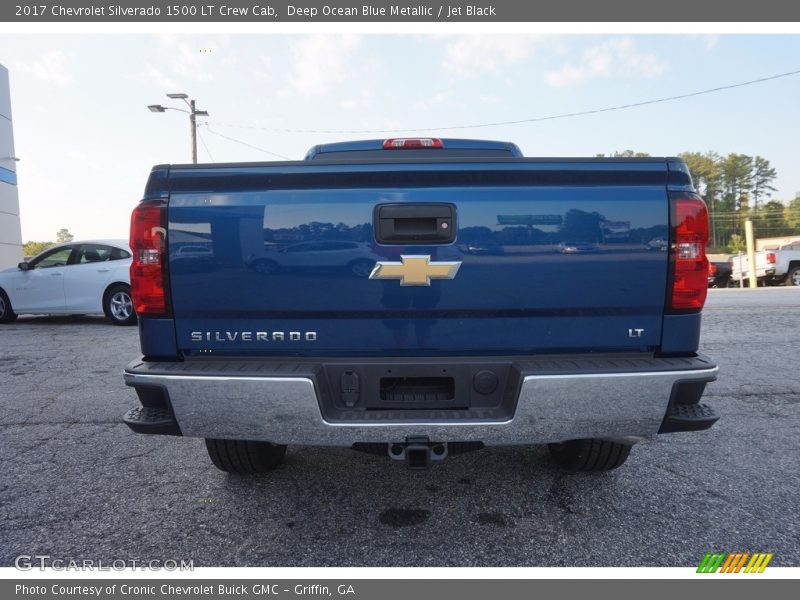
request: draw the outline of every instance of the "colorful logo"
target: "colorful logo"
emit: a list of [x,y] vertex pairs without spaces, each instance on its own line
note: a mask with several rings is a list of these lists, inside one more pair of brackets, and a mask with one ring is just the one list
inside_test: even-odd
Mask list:
[[461,261],[451,261],[437,262],[431,261],[431,255],[401,255],[401,262],[389,262],[381,261],[377,262],[368,279],[400,279],[400,286],[431,286],[431,279],[453,279],[461,266]]
[[706,553],[697,569],[697,573],[737,573],[741,572],[748,573],[763,573],[773,556],[773,553],[750,553],[746,552],[726,553]]

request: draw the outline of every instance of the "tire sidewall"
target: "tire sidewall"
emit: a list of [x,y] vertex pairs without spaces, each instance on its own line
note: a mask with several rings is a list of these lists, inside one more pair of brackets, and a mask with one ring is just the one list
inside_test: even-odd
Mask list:
[[131,309],[131,315],[123,319],[116,317],[111,307],[112,298],[117,294],[122,293],[126,295],[132,305],[132,298],[130,288],[129,286],[121,285],[110,288],[106,294],[104,302],[104,311],[107,317],[113,324],[123,326],[136,324],[137,320],[136,312]]
[[13,311],[13,309],[7,294],[0,288],[0,323],[8,323],[13,322],[17,316]]
[[800,286],[800,268],[796,267],[789,271],[787,276],[786,283],[789,286],[796,287]]

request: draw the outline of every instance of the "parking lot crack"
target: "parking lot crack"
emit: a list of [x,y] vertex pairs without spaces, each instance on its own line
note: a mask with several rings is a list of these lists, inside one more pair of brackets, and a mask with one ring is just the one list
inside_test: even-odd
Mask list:
[[[764,520],[765,516],[756,513],[744,507],[741,502],[731,500],[721,493],[710,487],[703,487],[696,482],[690,474],[681,472],[668,466],[659,463],[656,468],[667,472],[691,484],[699,494],[711,497],[721,502],[731,508],[744,513],[755,520]],[[797,539],[794,535],[781,533],[779,536],[796,543]]]

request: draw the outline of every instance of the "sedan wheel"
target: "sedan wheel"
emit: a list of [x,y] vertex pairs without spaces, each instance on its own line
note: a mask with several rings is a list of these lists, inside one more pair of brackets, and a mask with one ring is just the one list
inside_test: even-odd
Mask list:
[[106,307],[106,313],[113,323],[119,325],[129,325],[136,323],[136,315],[134,311],[132,298],[128,287],[118,287],[111,290],[107,296]]
[[12,322],[16,320],[17,316],[13,311],[9,300],[5,293],[0,289],[0,323],[8,323]]

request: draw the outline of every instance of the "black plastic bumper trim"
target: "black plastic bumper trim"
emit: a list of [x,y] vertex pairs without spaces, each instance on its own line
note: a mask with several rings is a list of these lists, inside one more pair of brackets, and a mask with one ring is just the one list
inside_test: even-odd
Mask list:
[[681,432],[705,430],[711,427],[718,421],[720,417],[715,410],[707,405],[698,403],[699,404],[675,404],[670,407],[658,433],[666,433]]
[[130,409],[124,416],[123,420],[128,427],[136,433],[147,434],[168,435],[181,436],[182,434],[179,426],[174,416],[170,410],[162,408],[150,408],[141,406]]

